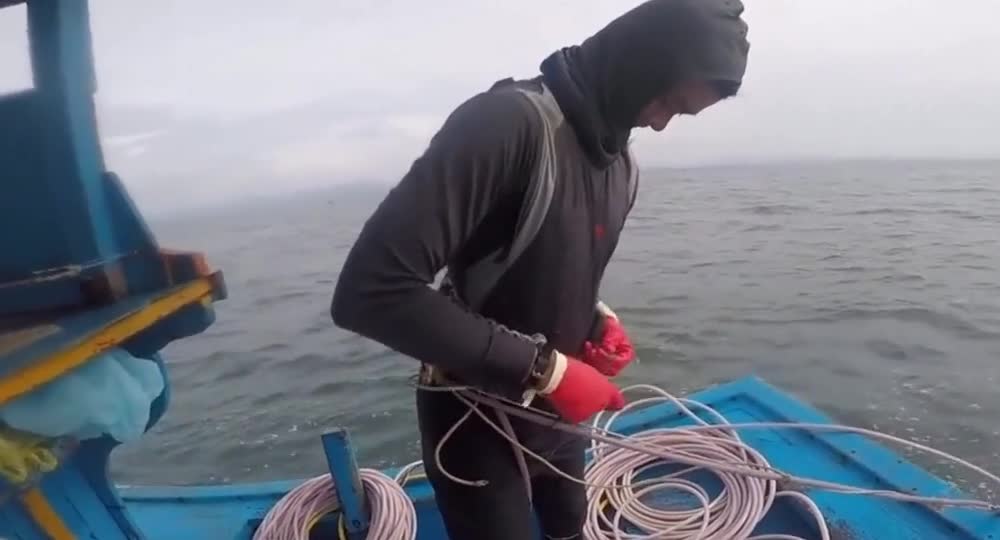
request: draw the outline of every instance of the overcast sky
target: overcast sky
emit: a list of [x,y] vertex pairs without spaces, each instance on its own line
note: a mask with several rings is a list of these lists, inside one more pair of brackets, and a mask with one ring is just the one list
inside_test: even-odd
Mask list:
[[[577,43],[638,2],[631,0],[366,0],[171,0],[90,0],[99,81],[98,112],[109,161],[143,206],[171,207],[194,193],[208,200],[221,200],[232,194],[264,194],[357,181],[396,182],[454,105],[500,78],[533,76],[541,59],[559,47]],[[1000,0],[745,0],[752,48],[742,95],[694,117],[679,121],[662,134],[637,130],[637,152],[643,165],[684,165],[808,158],[898,156],[1000,157]],[[28,86],[24,7],[0,10],[0,91]]]

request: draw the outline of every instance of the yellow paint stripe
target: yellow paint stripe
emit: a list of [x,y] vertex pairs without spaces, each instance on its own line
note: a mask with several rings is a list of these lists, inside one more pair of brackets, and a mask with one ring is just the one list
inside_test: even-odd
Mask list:
[[202,278],[172,293],[155,300],[140,310],[120,318],[82,341],[66,348],[41,361],[26,367],[0,381],[0,405],[54,379],[60,375],[84,363],[103,351],[113,348],[152,324],[190,304],[204,300],[212,294],[213,285],[210,278]]
[[40,529],[52,540],[76,540],[76,535],[71,531],[52,507],[44,495],[38,488],[34,488],[23,494],[21,499],[26,509]]

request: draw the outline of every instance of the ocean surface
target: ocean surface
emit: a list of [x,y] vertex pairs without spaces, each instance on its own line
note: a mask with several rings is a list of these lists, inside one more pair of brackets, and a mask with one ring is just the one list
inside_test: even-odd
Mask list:
[[[881,430],[931,445],[1000,471],[1000,162],[838,162],[644,171],[638,202],[603,284],[602,296],[622,317],[636,342],[641,362],[623,374],[622,383],[646,381],[682,393],[754,373],[818,406],[842,422]],[[117,481],[129,483],[226,483],[310,476],[326,470],[318,438],[323,430],[341,425],[350,428],[362,466],[381,467],[419,459],[412,389],[408,384],[417,362],[334,327],[327,311],[339,268],[358,231],[388,187],[352,187],[152,221],[151,226],[165,247],[205,251],[212,265],[225,271],[230,297],[217,305],[217,321],[206,333],[175,343],[165,350],[174,388],[169,414],[142,441],[116,451],[112,469]],[[935,470],[975,489],[981,480],[941,465]]]

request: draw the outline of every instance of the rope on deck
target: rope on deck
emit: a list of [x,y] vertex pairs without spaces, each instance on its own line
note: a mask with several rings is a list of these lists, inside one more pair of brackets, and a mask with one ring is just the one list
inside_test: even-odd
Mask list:
[[[812,488],[847,494],[873,496],[940,507],[960,507],[999,512],[1000,506],[980,500],[928,497],[892,490],[869,489],[790,475],[772,467],[763,455],[742,441],[736,431],[751,429],[791,429],[819,432],[853,433],[908,446],[954,462],[983,475],[1000,485],[1000,477],[966,461],[935,449],[883,433],[847,426],[772,422],[731,424],[713,408],[696,401],[675,397],[658,387],[637,384],[623,391],[647,390],[655,396],[634,401],[602,422],[603,413],[596,416],[592,427],[567,424],[558,418],[468,387],[442,387],[420,386],[423,390],[451,392],[485,422],[519,449],[563,477],[587,486],[588,510],[583,532],[583,540],[616,540],[639,537],[623,530],[626,523],[650,538],[667,537],[679,540],[805,540],[785,533],[750,536],[779,497],[795,498],[815,518],[821,539],[830,540],[830,534],[822,512],[816,504],[796,488]],[[477,406],[482,405],[555,429],[591,439],[591,455],[583,480],[570,476],[519,443],[514,435],[497,424]],[[338,509],[329,474],[308,481],[287,495],[268,514],[253,540],[308,540],[308,529],[323,515]],[[416,518],[414,507],[402,488],[418,461],[403,468],[394,480],[377,471],[362,468],[362,477],[373,513],[367,540],[415,540]],[[696,425],[673,428],[649,429],[626,437],[609,430],[619,416],[640,407],[666,402],[672,403]],[[699,504],[692,508],[668,509],[651,507],[639,499],[654,492],[689,493]],[[713,500],[703,487],[681,477],[698,469],[714,474],[725,487]],[[639,480],[643,472],[672,463],[687,466],[667,475]],[[456,478],[439,462],[440,471],[453,480],[464,484],[483,485],[483,481]],[[707,422],[693,412],[692,408],[706,412],[715,422]]]
[[[305,481],[287,494],[269,511],[253,536],[253,540],[309,540],[311,528],[322,518],[339,509],[340,505],[330,473],[324,474]],[[412,501],[402,488],[402,484],[409,472],[409,467],[402,469],[394,480],[378,470],[361,468],[360,475],[371,510],[371,518],[367,540],[415,540],[417,531],[416,512]],[[340,526],[340,539],[346,540],[344,529]]]

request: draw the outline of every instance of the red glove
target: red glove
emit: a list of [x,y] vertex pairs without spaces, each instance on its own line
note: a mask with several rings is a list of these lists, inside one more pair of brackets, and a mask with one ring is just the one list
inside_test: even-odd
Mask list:
[[601,341],[596,344],[589,341],[584,344],[584,352],[582,360],[592,366],[605,375],[611,377],[615,376],[635,358],[634,348],[627,334],[615,314],[600,301],[597,308],[604,317],[604,327]]
[[569,422],[578,423],[603,410],[619,410],[625,406],[624,398],[617,386],[596,370],[585,363],[557,352],[554,357],[552,375],[544,389],[538,393],[547,397],[560,415]]

